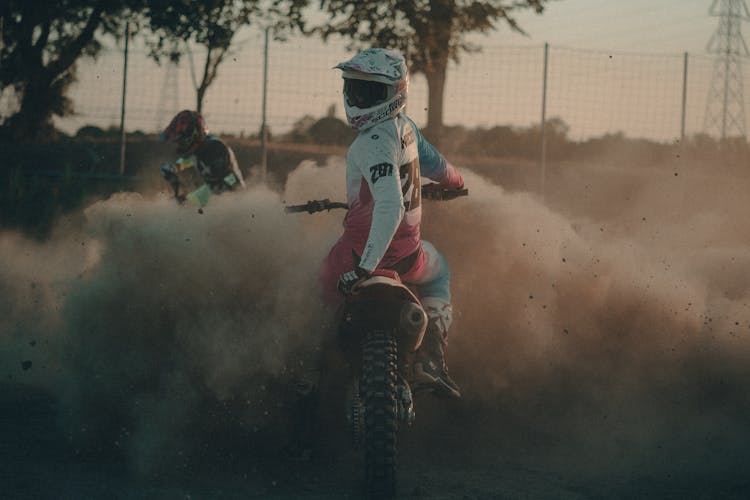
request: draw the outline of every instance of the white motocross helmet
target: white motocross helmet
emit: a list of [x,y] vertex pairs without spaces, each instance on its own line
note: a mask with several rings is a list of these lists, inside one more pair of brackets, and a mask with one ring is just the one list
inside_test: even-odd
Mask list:
[[349,125],[356,130],[363,130],[396,115],[405,107],[408,84],[408,74],[405,59],[399,54],[391,50],[380,48],[370,48],[359,53],[351,59],[334,66],[343,71],[342,76],[344,80],[344,107]]

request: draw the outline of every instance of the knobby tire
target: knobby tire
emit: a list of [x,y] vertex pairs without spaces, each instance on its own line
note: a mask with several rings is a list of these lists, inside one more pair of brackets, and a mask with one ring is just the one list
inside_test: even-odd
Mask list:
[[374,329],[365,335],[363,347],[362,382],[362,396],[364,401],[365,417],[364,441],[365,465],[365,484],[368,497],[380,499],[395,497],[396,487],[396,438],[398,426],[397,415],[397,348],[394,332]]

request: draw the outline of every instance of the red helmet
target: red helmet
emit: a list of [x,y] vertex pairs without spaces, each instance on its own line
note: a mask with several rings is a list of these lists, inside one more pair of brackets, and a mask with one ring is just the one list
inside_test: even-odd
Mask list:
[[161,134],[161,140],[175,142],[177,145],[178,154],[193,153],[206,138],[208,133],[204,120],[201,115],[197,112],[189,110],[183,110],[176,115]]

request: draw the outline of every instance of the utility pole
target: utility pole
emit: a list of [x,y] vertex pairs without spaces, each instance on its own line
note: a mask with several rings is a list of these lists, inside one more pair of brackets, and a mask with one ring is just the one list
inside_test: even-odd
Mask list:
[[267,178],[267,160],[268,138],[268,129],[266,112],[267,108],[268,80],[268,59],[269,37],[269,28],[267,26],[264,33],[263,81],[262,110],[262,120],[260,133],[261,147],[261,172],[262,180],[265,182]]
[[540,131],[541,138],[540,167],[540,194],[543,202],[545,198],[546,170],[547,143],[546,140],[546,119],[547,97],[548,75],[549,49],[549,45],[546,41],[544,45],[543,76],[542,101]]
[[129,48],[129,40],[130,36],[129,21],[126,21],[125,28],[125,40],[123,70],[122,90],[121,109],[120,132],[120,176],[124,176],[125,170],[126,144],[125,118],[126,106],[127,82],[127,68]]
[[722,140],[732,137],[746,138],[745,117],[743,90],[743,78],[741,64],[741,59],[750,56],[748,49],[741,32],[741,21],[750,21],[750,13],[744,0],[713,0],[708,15],[719,18],[719,26],[712,36],[707,46],[707,51],[715,56],[712,80],[707,101],[704,128],[709,133],[718,133]]

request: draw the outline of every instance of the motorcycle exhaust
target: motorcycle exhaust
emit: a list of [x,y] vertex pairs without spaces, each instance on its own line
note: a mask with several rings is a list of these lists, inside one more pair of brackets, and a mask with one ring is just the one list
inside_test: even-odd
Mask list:
[[427,315],[421,306],[413,302],[406,302],[402,307],[400,317],[399,328],[405,338],[401,339],[405,346],[408,346],[410,351],[416,351],[421,344],[425,333],[428,321]]

